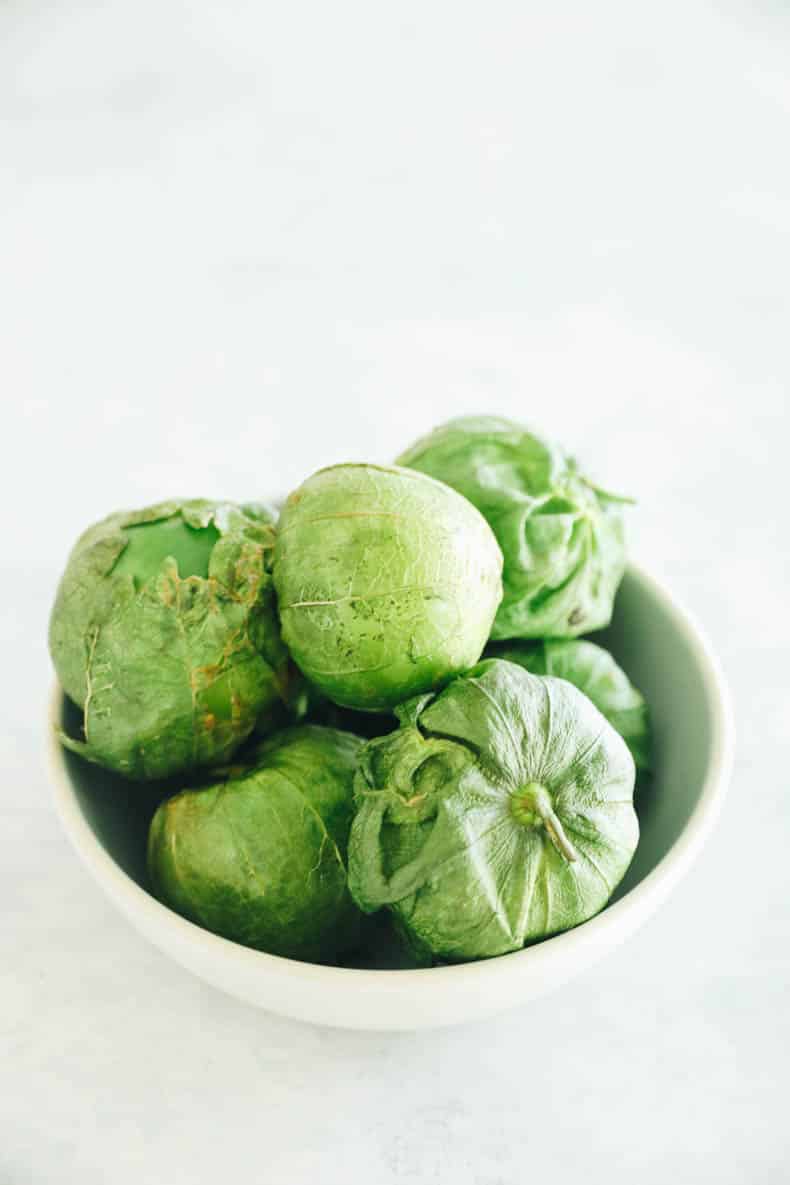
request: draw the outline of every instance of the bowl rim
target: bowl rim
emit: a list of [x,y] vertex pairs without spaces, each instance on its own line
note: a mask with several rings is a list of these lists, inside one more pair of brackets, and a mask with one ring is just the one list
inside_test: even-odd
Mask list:
[[58,734],[64,692],[56,678],[50,695],[48,753],[56,810],[71,842],[92,875],[131,922],[140,924],[148,935],[158,933],[157,944],[166,949],[163,936],[170,931],[175,945],[199,947],[210,960],[220,959],[248,973],[257,969],[262,977],[294,980],[295,976],[315,987],[372,990],[419,984],[420,991],[477,983],[481,988],[492,975],[517,974],[547,966],[574,946],[615,946],[660,905],[692,865],[718,819],[734,762],[735,730],[731,699],[724,673],[706,635],[691,612],[669,593],[663,583],[632,562],[627,570],[630,578],[651,594],[673,620],[695,658],[701,675],[712,722],[709,759],[699,799],[683,830],[655,867],[628,893],[579,926],[507,955],[473,962],[414,969],[363,969],[312,964],[248,948],[204,929],[166,907],[133,880],[109,855],[80,811]]

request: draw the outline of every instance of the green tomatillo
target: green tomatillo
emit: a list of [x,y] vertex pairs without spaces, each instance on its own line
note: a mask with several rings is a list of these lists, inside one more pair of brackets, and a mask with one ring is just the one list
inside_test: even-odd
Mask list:
[[280,731],[259,744],[247,757],[249,763],[215,784],[183,791],[161,804],[151,823],[148,848],[149,876],[158,899],[192,921],[235,942],[272,953],[312,961],[333,961],[358,940],[360,916],[347,888],[346,850],[353,809],[353,778],[361,740],[348,733],[318,726],[300,726]]
[[493,528],[504,557],[504,593],[492,630],[493,639],[571,637],[605,626],[610,620],[614,598],[625,568],[625,548],[621,506],[629,500],[610,495],[587,479],[562,449],[511,421],[486,416],[458,418],[440,426],[401,455],[397,463],[433,476],[456,489],[478,508]]
[[632,803],[636,767],[626,744],[587,697],[563,679],[534,677],[518,665],[502,660],[485,660],[437,694],[417,697],[398,708],[402,726],[393,735],[369,741],[362,751],[354,788],[358,806],[349,844],[349,876],[352,895],[364,911],[389,907],[416,947],[448,961],[500,955],[582,923],[605,905],[630,864],[638,839],[638,822]]
[[318,471],[287,499],[279,521],[273,569],[284,639],[302,673],[326,695],[340,706],[383,712],[414,694],[439,687],[480,659],[501,595],[502,556],[490,527],[474,506],[448,486],[412,470],[365,464],[344,464]]
[[75,545],[61,580],[50,620],[49,642],[53,663],[65,692],[83,711],[83,737],[62,737],[63,744],[87,758],[136,780],[154,779],[226,761],[274,705],[288,698],[288,661],[279,633],[270,568],[274,538],[273,515],[263,506],[194,500],[165,502],[140,511],[115,513],[86,531]]

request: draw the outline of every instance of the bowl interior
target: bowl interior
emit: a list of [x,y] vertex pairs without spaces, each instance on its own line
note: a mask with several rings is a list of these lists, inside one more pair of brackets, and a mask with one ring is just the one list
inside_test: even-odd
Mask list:
[[[642,834],[634,860],[612,901],[625,897],[658,865],[682,833],[701,796],[715,738],[714,708],[703,655],[691,629],[659,587],[636,569],[628,571],[619,592],[612,625],[595,639],[608,647],[650,703],[655,739],[655,772],[639,784],[635,800]],[[145,863],[147,828],[161,798],[182,788],[180,783],[134,784],[88,763],[64,749],[63,758],[78,809],[101,847],[134,882],[149,892]],[[61,724],[72,736],[78,732],[80,713],[65,697],[60,704]],[[399,952],[383,949],[374,955],[373,965],[388,968],[405,965]],[[358,965],[372,965],[367,957]]]

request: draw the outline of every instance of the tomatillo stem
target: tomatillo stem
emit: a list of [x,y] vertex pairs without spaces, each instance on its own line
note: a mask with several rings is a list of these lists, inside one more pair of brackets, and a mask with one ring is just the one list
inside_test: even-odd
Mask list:
[[574,863],[577,859],[577,853],[567,837],[560,821],[553,808],[551,796],[544,786],[536,782],[532,782],[512,796],[511,803],[512,814],[517,821],[527,826],[544,826],[555,848],[566,861]]
[[546,828],[553,843],[558,852],[569,862],[575,862],[577,859],[577,854],[573,846],[568,839],[560,821],[556,814],[552,811],[544,820]]

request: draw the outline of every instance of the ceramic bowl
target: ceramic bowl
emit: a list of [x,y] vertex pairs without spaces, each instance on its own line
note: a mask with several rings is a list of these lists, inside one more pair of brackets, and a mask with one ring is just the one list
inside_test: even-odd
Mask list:
[[128,920],[168,956],[218,988],[269,1011],[313,1023],[357,1029],[408,1030],[463,1022],[527,1003],[581,973],[634,932],[668,896],[698,856],[718,814],[730,774],[734,733],[727,690],[719,666],[697,625],[670,594],[644,572],[632,566],[621,586],[611,627],[601,638],[649,700],[654,724],[656,767],[653,779],[636,796],[642,836],[633,863],[611,902],[599,915],[572,930],[512,954],[470,964],[423,969],[368,969],[311,965],[251,950],[201,929],[160,904],[149,891],[145,869],[146,828],[160,795],[156,790],[127,783],[63,750],[54,732],[74,711],[57,687],[52,697],[51,762],[57,810],[71,841],[93,877]]

